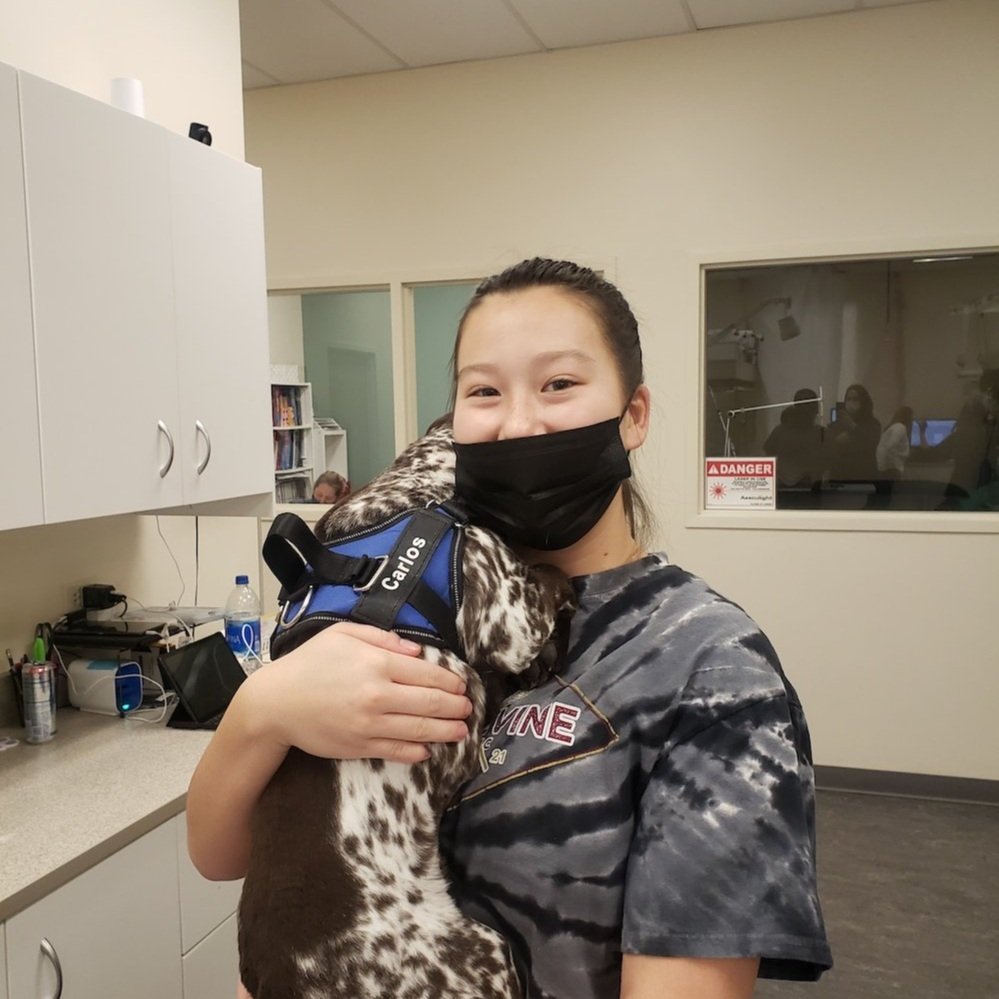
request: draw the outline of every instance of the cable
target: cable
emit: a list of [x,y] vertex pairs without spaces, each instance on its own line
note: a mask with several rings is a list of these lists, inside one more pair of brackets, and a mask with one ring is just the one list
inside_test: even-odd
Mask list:
[[175,565],[181,584],[181,591],[174,605],[179,606],[186,590],[186,584],[180,566],[161,529],[159,515],[155,515],[155,519],[157,531]]
[[200,535],[199,516],[195,515],[194,520],[195,542],[195,582],[194,605],[198,606],[199,585],[200,563]]

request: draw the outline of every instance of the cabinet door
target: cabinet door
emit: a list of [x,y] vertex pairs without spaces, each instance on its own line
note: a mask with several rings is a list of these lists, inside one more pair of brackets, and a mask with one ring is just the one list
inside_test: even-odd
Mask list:
[[176,830],[179,876],[182,947],[182,952],[186,954],[200,941],[236,912],[242,888],[242,880],[219,882],[208,881],[200,875],[189,858],[187,846],[186,812],[176,819]]
[[0,999],[8,999],[7,980],[6,948],[5,943],[5,928],[3,923],[0,923]]
[[273,460],[270,429],[269,354],[260,169],[228,157],[188,138],[170,135],[169,149],[182,439],[181,452],[185,502],[191,503],[270,492]]
[[238,968],[237,918],[235,913],[183,957],[183,999],[228,999],[235,996],[239,979]]
[[41,949],[43,939],[49,941],[58,956],[63,975],[63,995],[75,999],[106,999],[110,996],[140,995],[145,999],[176,999],[181,995],[182,979],[177,883],[178,878],[175,825],[170,820],[7,921],[7,952],[10,999],[36,999],[55,995],[56,976],[52,962]]
[[4,406],[6,429],[0,437],[0,465],[7,478],[0,510],[0,530],[43,523],[42,493],[33,335],[31,315],[27,235],[16,70],[0,63],[0,220],[0,300],[3,304],[3,332],[0,336],[0,372],[4,373]]
[[174,332],[172,258],[165,130],[152,123],[26,73],[19,73],[36,349],[45,518],[47,523],[154,508],[181,503],[182,487],[177,465],[161,478],[171,451],[160,421],[178,441],[177,363]]

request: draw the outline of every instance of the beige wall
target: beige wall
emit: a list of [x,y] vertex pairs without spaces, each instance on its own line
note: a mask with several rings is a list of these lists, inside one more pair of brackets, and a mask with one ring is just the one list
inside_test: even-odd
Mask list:
[[997,779],[999,775],[996,642],[987,640],[994,588],[987,568],[999,553],[994,521],[962,520],[963,533],[942,533],[924,518],[892,521],[910,531],[884,531],[884,521],[774,516],[711,517],[698,513],[699,264],[706,261],[779,259],[802,255],[885,252],[999,244],[999,210],[994,181],[999,135],[990,127],[999,90],[999,5],[990,0],[945,0],[831,17],[251,92],[246,97],[247,157],[264,169],[270,285],[285,288],[491,270],[531,253],[607,261],[644,327],[649,379],[657,406],[653,432],[641,464],[671,556],[755,614],[773,639],[808,710],[819,764]]
[[[207,123],[213,131],[213,147],[241,159],[243,154],[241,75],[237,0],[102,0],[83,4],[66,0],[5,0],[0,6],[0,60],[101,100],[109,100],[111,78],[128,75],[144,81],[145,117],[185,135],[191,120]],[[109,583],[144,605],[193,604],[196,587],[203,606],[223,602],[237,571],[259,576],[257,520],[250,517],[200,518],[200,573],[196,573],[194,517],[166,515],[159,520],[165,544],[152,517],[121,517],[0,533],[0,648],[10,648],[16,657],[28,650],[36,622],[53,621],[72,607],[73,592],[86,582]],[[15,719],[5,662],[0,659],[0,725]],[[114,481],[80,483],[80,489],[115,489]],[[17,488],[16,470],[4,469],[4,489]],[[120,417],[109,407],[109,427]]]
[[110,101],[110,80],[116,77],[131,77],[142,81],[145,117],[185,136],[192,120],[209,125],[214,147],[242,160],[243,136],[238,0],[87,0],[4,0],[0,7],[0,61],[103,101]]

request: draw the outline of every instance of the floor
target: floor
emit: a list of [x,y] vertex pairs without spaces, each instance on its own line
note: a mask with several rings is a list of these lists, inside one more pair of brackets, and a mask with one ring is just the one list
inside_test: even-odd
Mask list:
[[753,997],[802,997],[806,999],[999,999],[999,806],[823,790],[818,792],[817,829],[820,894],[835,966],[815,984],[760,981]]

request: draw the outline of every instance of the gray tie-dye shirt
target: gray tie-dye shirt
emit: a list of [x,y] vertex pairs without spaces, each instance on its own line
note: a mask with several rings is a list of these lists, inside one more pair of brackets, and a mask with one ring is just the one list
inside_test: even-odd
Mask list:
[[619,999],[621,953],[692,957],[761,956],[760,976],[813,980],[832,964],[815,885],[814,792],[808,733],[800,704],[767,638],[741,609],[659,555],[639,562],[575,580],[581,604],[573,620],[567,664],[556,679],[509,699],[484,737],[485,772],[468,783],[458,804],[446,814],[441,838],[462,910],[505,933],[513,948],[530,999]]

